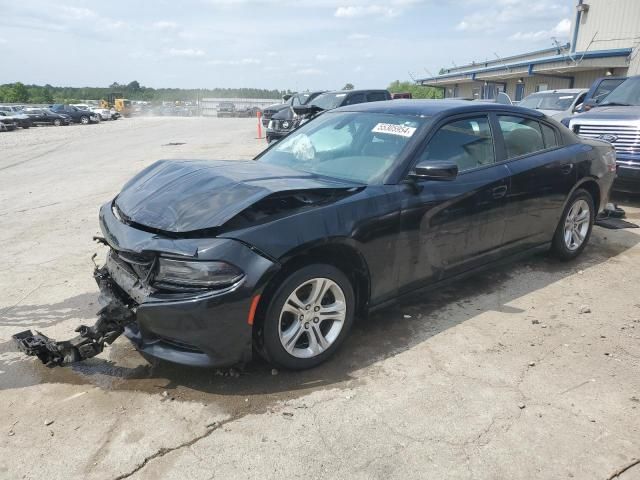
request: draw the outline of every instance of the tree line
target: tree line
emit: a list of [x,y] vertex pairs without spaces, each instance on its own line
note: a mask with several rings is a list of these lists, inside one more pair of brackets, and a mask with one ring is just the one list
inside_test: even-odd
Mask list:
[[[20,82],[0,85],[0,102],[5,103],[42,104],[65,103],[77,103],[87,100],[95,100],[106,99],[110,93],[116,93],[127,99],[153,102],[168,101],[195,101],[199,99],[211,97],[216,98],[265,98],[280,99],[283,95],[293,93],[289,90],[246,88],[183,89],[177,88],[154,88],[142,86],[135,80],[127,84],[113,83],[107,87],[58,87],[50,85],[26,85]],[[391,93],[411,92],[414,98],[442,98],[442,90],[431,87],[420,86],[412,82],[395,80],[387,88]],[[343,88],[354,89],[353,85],[349,83]]]
[[110,93],[114,93],[128,99],[153,102],[168,101],[195,101],[202,98],[213,97],[231,98],[235,97],[248,98],[267,98],[280,99],[283,95],[292,92],[273,89],[239,88],[190,89],[170,88],[162,88],[158,89],[142,86],[136,80],[126,84],[113,83],[107,87],[58,87],[50,85],[26,85],[20,82],[0,85],[0,102],[9,103],[36,103],[40,104],[61,103],[78,103],[82,101],[106,99]]

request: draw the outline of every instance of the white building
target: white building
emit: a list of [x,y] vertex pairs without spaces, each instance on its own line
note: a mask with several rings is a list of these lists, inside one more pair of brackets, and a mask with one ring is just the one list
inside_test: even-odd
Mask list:
[[504,91],[514,100],[520,100],[530,93],[549,89],[572,88],[588,88],[598,77],[613,76],[627,76],[640,74],[640,0],[578,0],[572,24],[570,43],[552,48],[484,62],[473,62],[468,65],[447,69],[441,75],[417,80],[418,84],[443,88],[445,97],[494,98],[498,92]]

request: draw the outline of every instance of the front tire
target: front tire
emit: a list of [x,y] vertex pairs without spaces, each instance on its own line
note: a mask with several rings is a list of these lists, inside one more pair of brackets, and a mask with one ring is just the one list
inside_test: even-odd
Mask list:
[[81,124],[85,125],[89,124],[89,117],[83,115],[82,117],[81,115],[80,122]]
[[353,287],[344,273],[332,265],[314,264],[302,268],[293,273],[280,285],[267,308],[263,326],[263,353],[268,361],[286,369],[299,370],[310,368],[322,363],[334,353],[347,336],[354,320],[355,298]]
[[586,246],[590,237],[595,218],[595,211],[593,198],[586,190],[579,189],[574,192],[567,204],[558,224],[552,243],[551,252],[560,259],[566,261],[571,260],[579,256]]
[[59,126],[61,125],[61,121],[60,119],[56,119],[53,121],[53,125],[55,126]]

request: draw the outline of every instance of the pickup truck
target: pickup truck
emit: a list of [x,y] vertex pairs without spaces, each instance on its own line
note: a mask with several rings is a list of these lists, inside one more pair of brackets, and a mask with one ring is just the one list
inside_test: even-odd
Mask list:
[[614,190],[632,193],[640,193],[640,76],[628,78],[602,99],[595,108],[567,119],[569,128],[575,133],[584,138],[594,138],[606,141],[612,144],[616,150],[617,166],[617,177],[613,187]]
[[99,119],[98,115],[92,112],[86,110],[82,110],[76,107],[71,105],[59,104],[55,104],[50,107],[51,111],[55,113],[69,116],[73,122],[78,123],[85,125],[91,123],[99,123]]

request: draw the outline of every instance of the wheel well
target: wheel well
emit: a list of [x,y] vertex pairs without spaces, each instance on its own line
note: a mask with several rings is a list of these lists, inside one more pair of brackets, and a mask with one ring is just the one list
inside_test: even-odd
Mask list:
[[591,196],[593,200],[595,211],[596,216],[599,210],[600,202],[600,190],[598,184],[594,181],[590,180],[580,185],[579,188],[586,190]]
[[[280,270],[269,282],[263,291],[261,298],[266,300],[274,297],[277,288],[281,285],[285,278],[295,271],[307,265],[314,264],[326,264],[331,265],[339,269],[348,277],[352,284],[356,298],[356,315],[361,315],[365,313],[369,301],[370,285],[368,269],[365,261],[356,249],[345,245],[334,244],[316,247],[288,258]],[[268,301],[261,301],[259,303],[254,324],[254,332],[259,331],[264,319],[268,305]]]

